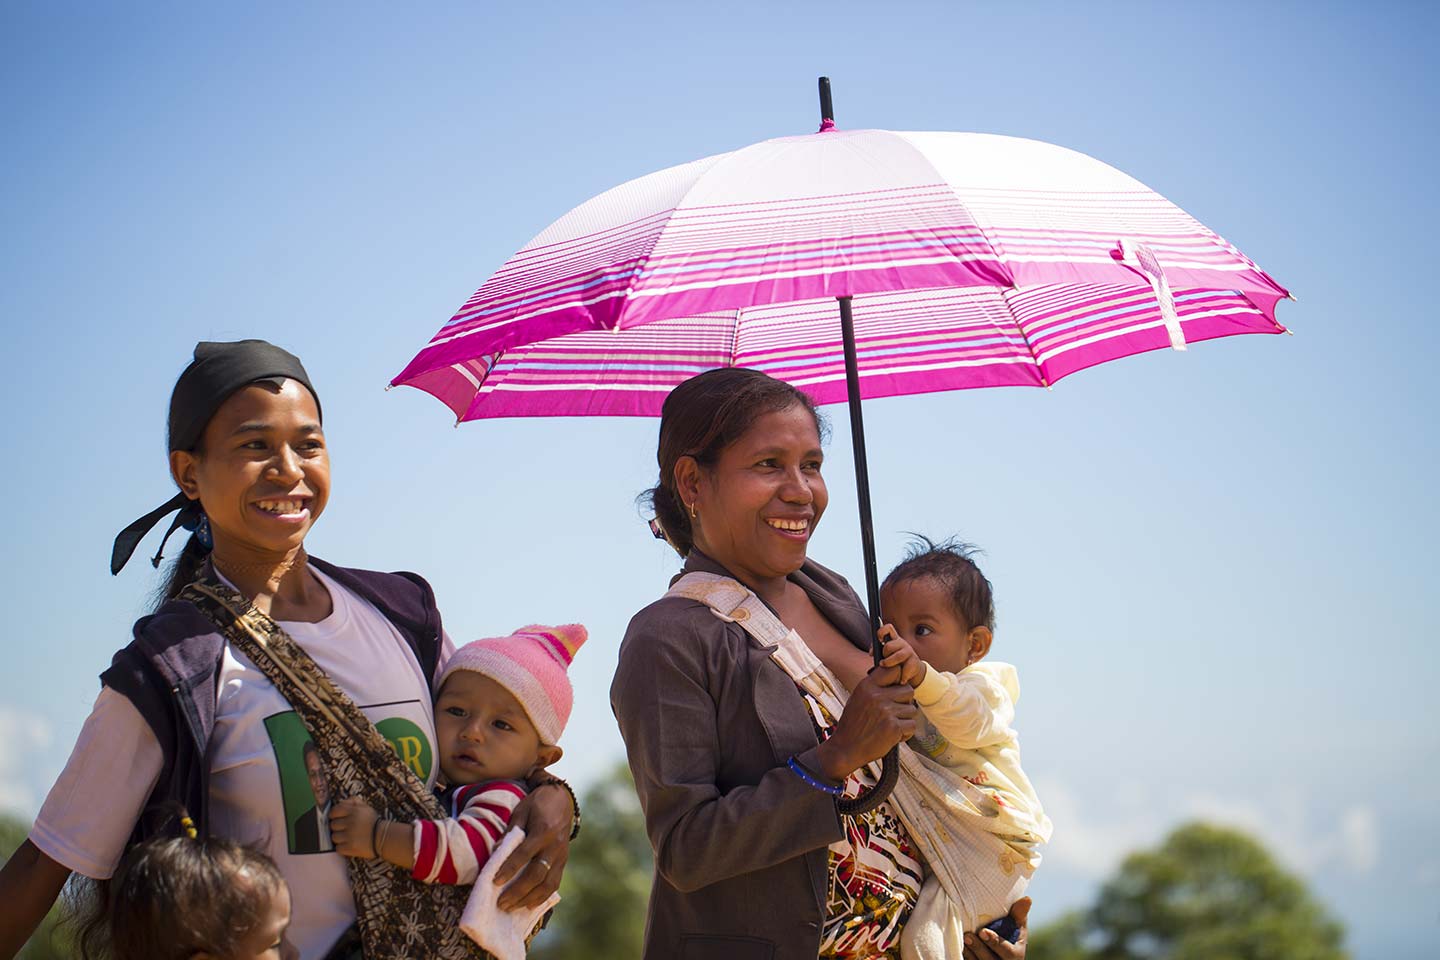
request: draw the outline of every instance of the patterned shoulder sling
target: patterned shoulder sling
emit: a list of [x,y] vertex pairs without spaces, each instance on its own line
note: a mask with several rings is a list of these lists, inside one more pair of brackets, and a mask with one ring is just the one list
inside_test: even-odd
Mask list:
[[[183,589],[178,598],[190,602],[216,624],[225,638],[256,665],[295,709],[320,752],[334,797],[360,797],[376,808],[382,817],[405,821],[443,818],[445,813],[436,797],[401,759],[361,710],[277,623],[240,594],[211,577],[203,577]],[[347,862],[365,960],[397,960],[490,958],[460,930],[461,915],[471,888],[467,886],[422,883],[382,859],[364,860],[349,858]]]

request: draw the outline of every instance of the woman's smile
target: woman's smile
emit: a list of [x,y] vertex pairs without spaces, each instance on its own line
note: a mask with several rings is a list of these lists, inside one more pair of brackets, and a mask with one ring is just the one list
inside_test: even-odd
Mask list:
[[764,522],[773,530],[787,539],[804,541],[809,539],[812,531],[812,517],[802,518],[764,518]]
[[255,501],[252,506],[266,516],[284,523],[296,524],[308,522],[310,518],[309,504],[312,497],[304,496],[302,497],[272,498]]

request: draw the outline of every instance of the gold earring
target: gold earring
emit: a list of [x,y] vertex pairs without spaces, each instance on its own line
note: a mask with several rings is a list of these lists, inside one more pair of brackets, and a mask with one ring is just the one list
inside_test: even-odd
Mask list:
[[693,502],[688,504],[689,514],[692,521],[697,519],[698,514]]

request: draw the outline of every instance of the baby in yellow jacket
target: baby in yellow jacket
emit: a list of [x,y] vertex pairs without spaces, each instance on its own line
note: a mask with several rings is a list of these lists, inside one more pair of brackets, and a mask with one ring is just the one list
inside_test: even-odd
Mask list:
[[880,589],[886,666],[900,666],[903,679],[915,687],[915,701],[924,716],[910,746],[965,782],[966,793],[978,791],[990,814],[951,824],[956,856],[964,861],[965,890],[946,890],[934,874],[926,882],[902,937],[903,960],[938,960],[962,955],[963,935],[987,927],[1010,939],[1015,931],[1007,916],[1010,906],[1021,897],[1040,858],[1037,848],[1051,837],[1051,824],[1020,764],[1019,743],[1013,724],[1019,689],[1017,670],[1010,664],[982,661],[992,646],[994,625],[993,589],[972,559],[974,548],[953,541],[939,544],[924,542],[887,576]]

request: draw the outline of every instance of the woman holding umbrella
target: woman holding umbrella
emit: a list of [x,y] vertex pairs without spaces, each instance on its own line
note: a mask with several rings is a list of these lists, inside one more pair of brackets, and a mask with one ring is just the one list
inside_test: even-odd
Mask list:
[[[164,516],[179,511],[169,532],[183,526],[193,531],[171,575],[160,608],[134,625],[134,640],[116,655],[74,751],[27,839],[0,873],[0,958],[15,956],[73,871],[103,881],[131,842],[173,828],[177,806],[188,812],[199,832],[261,845],[280,868],[294,897],[289,937],[303,960],[361,955],[408,956],[414,949],[391,938],[418,935],[428,957],[463,957],[472,950],[458,930],[459,901],[447,902],[373,861],[345,860],[333,851],[325,815],[332,799],[359,795],[391,811],[422,815],[439,807],[429,789],[436,772],[430,685],[449,650],[430,588],[420,577],[341,568],[307,556],[304,540],[329,499],[330,469],[317,394],[299,359],[267,342],[201,343],[173,389],[169,419],[169,465],[180,493],[119,534],[111,566],[118,573],[146,532]],[[529,835],[500,873],[520,876],[502,898],[502,906],[537,905],[556,889],[566,859],[574,812],[568,789],[537,789],[556,780],[542,776],[515,815]]]
[[[655,854],[656,878],[647,927],[645,957],[719,960],[898,957],[900,937],[926,869],[903,824],[886,803],[861,816],[842,816],[836,801],[875,782],[870,765],[915,731],[913,694],[894,669],[869,670],[870,620],[845,579],[807,558],[807,544],[827,505],[819,415],[806,393],[757,371],[729,367],[701,374],[679,385],[665,400],[658,447],[659,481],[650,493],[661,533],[687,561],[673,591],[638,613],[628,628],[611,694]],[[684,584],[737,580],[835,674],[865,677],[850,691],[840,716],[830,716],[774,655],[775,647],[755,642],[744,625],[745,609],[721,618]],[[1022,958],[1028,900],[1013,913],[1022,928],[1019,944],[1008,944],[991,935],[967,938],[966,956],[978,960]]]

